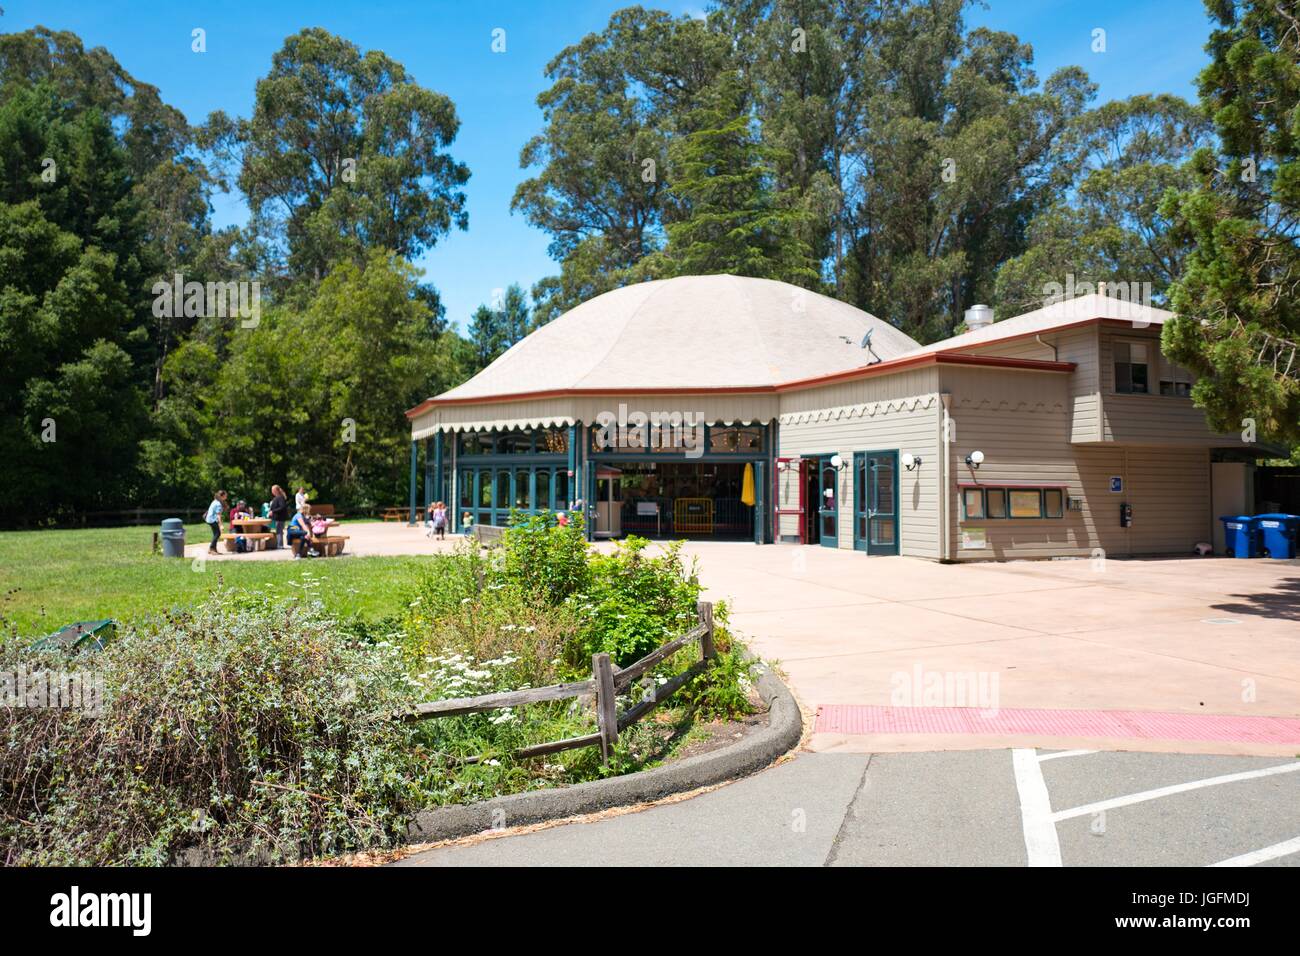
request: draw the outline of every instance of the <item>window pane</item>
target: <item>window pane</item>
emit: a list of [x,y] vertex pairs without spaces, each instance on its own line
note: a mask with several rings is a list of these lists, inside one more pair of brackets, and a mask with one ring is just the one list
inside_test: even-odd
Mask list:
[[874,459],[874,487],[872,491],[873,509],[879,512],[893,514],[896,509],[894,498],[894,467],[892,458],[881,457]]
[[1132,391],[1132,385],[1131,366],[1127,363],[1119,363],[1117,362],[1115,366],[1115,390],[1120,393],[1128,393]]
[[499,438],[497,444],[497,452],[501,454],[530,454],[532,441],[531,433],[524,431],[512,431],[502,434]]
[[1044,512],[1046,517],[1053,518],[1059,518],[1063,517],[1063,492],[1059,489],[1045,489],[1043,493],[1044,499]]
[[509,509],[512,500],[511,491],[510,472],[505,470],[497,471],[496,480],[496,494],[494,504],[495,507],[501,509]]
[[541,431],[538,436],[536,449],[537,453],[560,454],[568,452],[569,441],[568,430],[564,428],[548,428]]
[[569,478],[566,471],[561,471],[557,470],[555,477],[555,510],[566,510],[569,506]]
[[554,510],[552,504],[550,483],[551,479],[550,470],[546,468],[535,469],[535,508],[541,509]]
[[763,432],[759,427],[714,427],[709,430],[709,439],[710,451],[722,453],[752,453],[761,452]]
[[1130,371],[1132,383],[1132,392],[1137,393],[1148,393],[1148,370],[1146,365],[1133,363],[1130,367]]
[[963,494],[965,517],[969,519],[983,519],[985,516],[983,490],[974,488],[964,490]]
[[871,544],[876,545],[893,545],[895,541],[895,521],[891,518],[871,518],[872,534]]
[[491,434],[478,432],[461,433],[458,439],[458,456],[471,456],[493,453],[493,438]]
[[1006,518],[1006,492],[1001,489],[990,489],[986,491],[987,501],[987,510],[989,518]]
[[460,507],[466,508],[472,505],[473,501],[473,472],[469,471],[464,471],[459,473],[457,481],[458,487],[458,498]]
[[487,470],[478,471],[479,497],[479,507],[490,507],[492,502],[492,472]]
[[516,471],[514,495],[514,507],[521,509],[528,509],[532,508],[530,486],[530,469],[520,469]]
[[1040,492],[1036,490],[1011,490],[1009,493],[1011,518],[1037,518],[1041,516]]

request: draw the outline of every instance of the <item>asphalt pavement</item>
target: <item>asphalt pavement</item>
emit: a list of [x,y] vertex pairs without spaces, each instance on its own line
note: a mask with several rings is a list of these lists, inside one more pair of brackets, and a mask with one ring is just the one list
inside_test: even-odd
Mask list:
[[691,798],[633,812],[516,834],[507,829],[488,839],[474,838],[413,855],[394,866],[782,865],[787,866],[1119,866],[1300,865],[1300,759],[1088,751],[983,750],[877,754],[803,752],[773,768]]

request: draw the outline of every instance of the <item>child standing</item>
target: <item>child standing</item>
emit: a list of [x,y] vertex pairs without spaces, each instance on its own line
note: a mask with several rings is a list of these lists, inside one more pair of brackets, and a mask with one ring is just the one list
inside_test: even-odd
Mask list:
[[436,535],[438,540],[445,540],[445,534],[448,515],[445,503],[439,501],[435,503],[432,514],[432,528]]
[[209,548],[209,554],[218,554],[217,545],[221,535],[221,518],[227,498],[227,493],[223,490],[217,490],[208,508],[204,519],[212,533],[212,537]]

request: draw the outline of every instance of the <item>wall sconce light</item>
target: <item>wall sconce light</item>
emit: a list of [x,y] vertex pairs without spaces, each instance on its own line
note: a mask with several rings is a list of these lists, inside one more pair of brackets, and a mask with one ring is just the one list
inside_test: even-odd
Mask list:
[[825,498],[832,499],[834,495],[834,490],[830,488],[826,488],[823,493]]
[[973,450],[965,459],[966,464],[977,471],[984,460],[984,453],[979,450]]
[[833,454],[830,459],[830,465],[838,471],[842,471],[846,466],[847,464],[839,454]]
[[914,456],[911,452],[902,454],[901,459],[903,465],[907,471],[911,471],[921,466],[924,460],[919,456]]
[[787,470],[787,463],[784,461],[777,461],[777,469],[779,472],[783,472]]

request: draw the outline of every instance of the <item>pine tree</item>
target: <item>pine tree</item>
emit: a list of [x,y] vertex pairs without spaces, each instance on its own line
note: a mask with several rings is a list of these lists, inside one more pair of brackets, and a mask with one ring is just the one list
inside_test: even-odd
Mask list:
[[1293,0],[1207,0],[1207,8],[1219,24],[1206,47],[1214,59],[1198,78],[1202,104],[1214,119],[1221,143],[1219,150],[1201,149],[1192,161],[1199,188],[1166,199],[1169,214],[1177,217],[1188,241],[1196,244],[1183,275],[1170,291],[1177,319],[1163,328],[1164,351],[1201,374],[1191,393],[1214,426],[1227,431],[1246,430],[1253,421],[1258,438],[1300,443],[1300,244],[1300,127],[1300,5]]
[[776,279],[806,286],[813,286],[821,279],[807,237],[810,214],[796,204],[792,195],[776,188],[772,150],[761,143],[745,106],[740,79],[734,74],[726,74],[701,96],[701,105],[689,115],[690,130],[669,148],[672,219],[666,226],[668,241],[664,253],[650,258],[649,269],[654,275],[729,274]]

